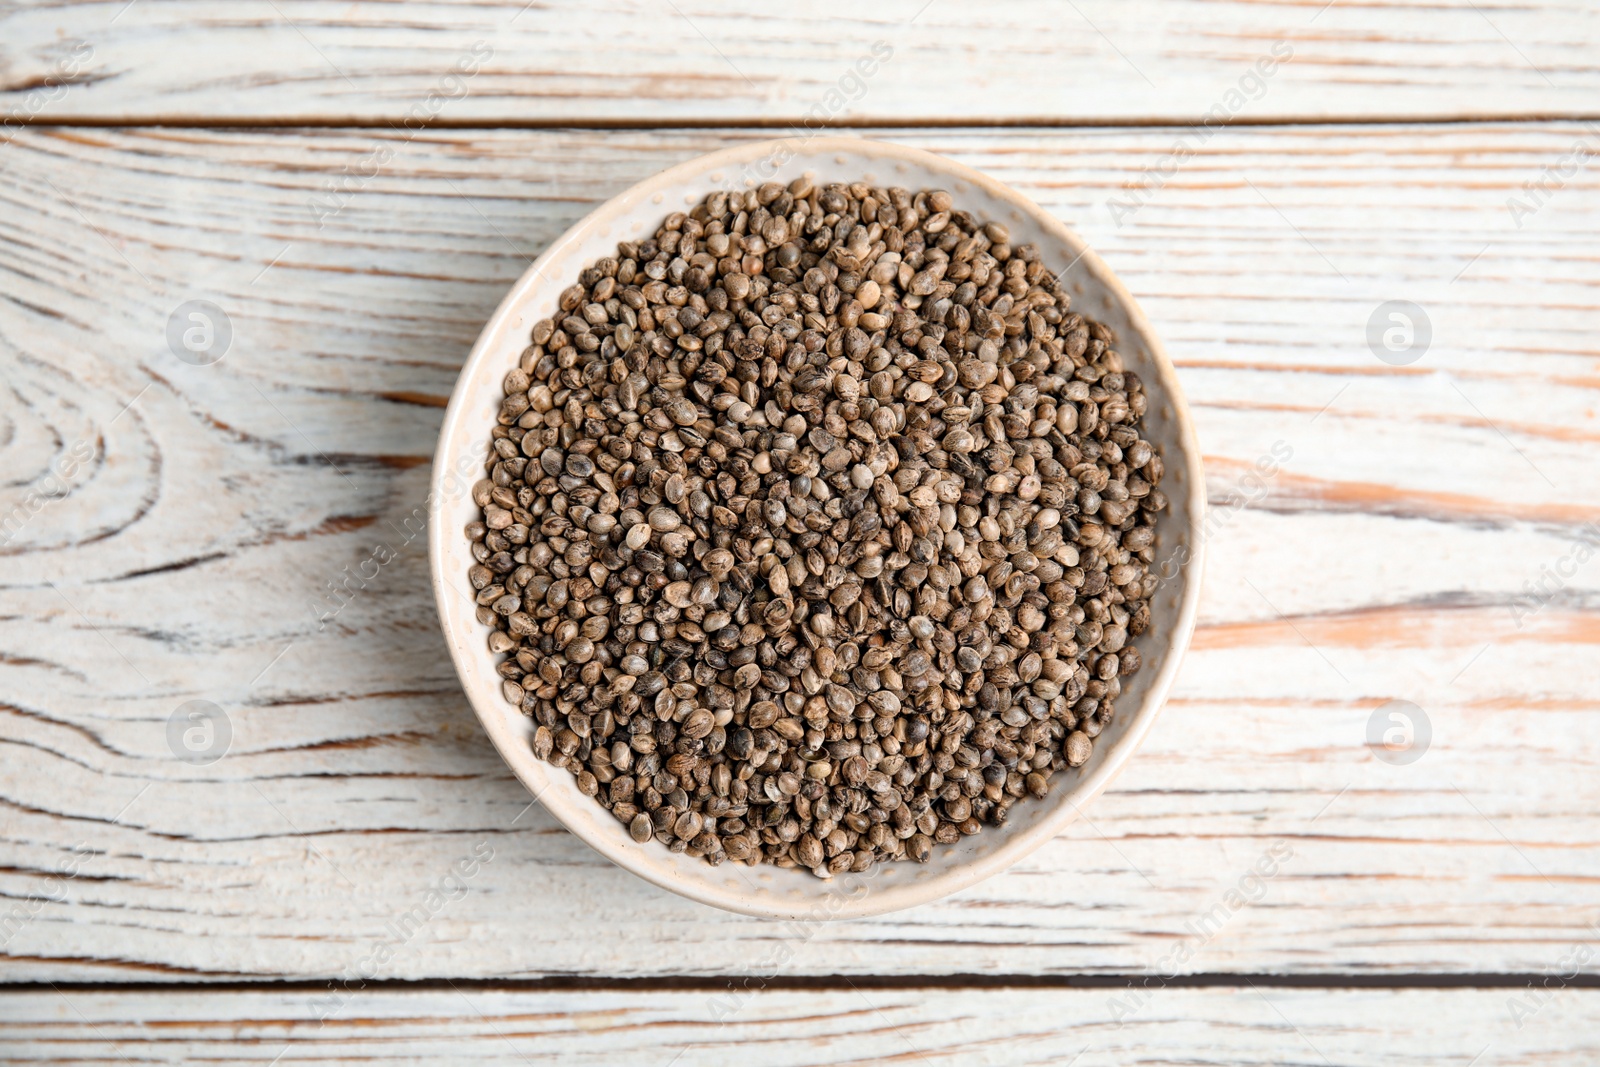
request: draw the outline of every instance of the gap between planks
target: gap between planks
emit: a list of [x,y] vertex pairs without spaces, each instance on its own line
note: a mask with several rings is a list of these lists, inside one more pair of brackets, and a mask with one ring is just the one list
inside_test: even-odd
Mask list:
[[[819,137],[843,130],[910,131],[924,129],[1041,129],[1045,130],[1190,128],[1204,124],[1193,116],[1159,115],[1134,118],[1114,117],[1065,120],[1049,116],[1003,116],[989,119],[933,116],[908,118],[846,117],[812,129],[791,119],[754,117],[709,119],[703,118],[612,119],[597,117],[542,119],[453,120],[442,117],[405,130],[416,134],[430,130],[556,130],[618,132],[662,130],[785,130],[802,137]],[[376,116],[266,117],[137,115],[121,117],[61,116],[18,124],[13,131],[34,127],[126,129],[149,128],[236,129],[349,129],[402,128],[399,123]],[[1423,126],[1450,127],[1536,125],[1600,122],[1600,111],[1590,112],[1535,112],[1505,115],[1291,116],[1242,117],[1219,125],[1215,129]]]
[[[876,990],[1044,989],[1049,990],[1111,989],[1158,986],[1178,988],[1267,988],[1343,990],[1468,989],[1524,989],[1548,982],[1549,974],[1496,972],[1439,974],[1419,972],[1392,974],[1277,974],[1230,972],[1204,972],[1168,977],[1150,974],[1008,975],[962,974],[930,975],[783,975],[761,979],[762,991],[814,992]],[[476,990],[511,993],[562,992],[721,992],[748,982],[750,976],[619,977],[570,975],[538,979],[446,978],[362,980],[362,992],[407,992]],[[119,982],[115,981],[0,982],[0,996],[44,992],[73,993],[204,993],[253,992],[276,993],[313,992],[324,990],[337,979]],[[1559,978],[1562,989],[1600,990],[1600,973],[1580,973]]]

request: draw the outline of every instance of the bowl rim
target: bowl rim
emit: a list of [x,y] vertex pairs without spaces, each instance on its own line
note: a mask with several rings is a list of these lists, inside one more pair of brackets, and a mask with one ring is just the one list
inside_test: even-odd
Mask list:
[[[1005,183],[950,158],[905,145],[855,136],[818,136],[754,141],[697,156],[652,175],[597,206],[548,245],[511,287],[486,323],[460,370],[441,424],[429,482],[428,506],[429,564],[439,623],[464,693],[495,749],[518,780],[566,830],[617,865],[664,890],[726,911],[772,919],[856,919],[912,907],[958,892],[1021,861],[1082,814],[1081,807],[1103,792],[1136,752],[1163,708],[1196,626],[1204,555],[1205,482],[1190,410],[1167,352],[1135,298],[1086,241],[1049,212]],[[563,282],[546,278],[541,267],[583,240],[594,228],[614,224],[636,205],[687,180],[707,177],[714,171],[779,155],[815,156],[845,151],[920,166],[968,183],[1019,211],[1078,256],[1067,269],[1080,265],[1121,309],[1158,371],[1160,398],[1170,407],[1186,482],[1188,555],[1180,566],[1177,620],[1166,639],[1162,665],[1114,749],[1064,793],[1056,809],[969,862],[925,879],[880,886],[873,892],[832,898],[822,915],[812,898],[795,900],[758,888],[747,897],[684,875],[639,847],[621,848],[569,820],[571,798],[547,789],[553,772],[570,775],[537,759],[510,727],[497,692],[478,692],[465,681],[467,664],[478,655],[460,633],[451,631],[446,598],[460,595],[444,574],[450,530],[443,521],[447,495],[444,488],[454,455],[450,447],[476,389],[498,387],[499,374],[485,379],[485,363],[507,323],[542,284],[565,289]],[[677,209],[662,201],[664,214]]]

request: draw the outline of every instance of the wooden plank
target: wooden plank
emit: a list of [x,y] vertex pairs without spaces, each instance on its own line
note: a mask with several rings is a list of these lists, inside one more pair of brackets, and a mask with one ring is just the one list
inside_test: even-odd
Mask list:
[[554,124],[679,122],[864,123],[1195,121],[1208,114],[1213,122],[1399,118],[1593,117],[1599,81],[1600,18],[1585,0],[1420,6],[1395,0],[1356,5],[1307,0],[1284,3],[1084,0],[1067,6],[1039,0],[981,7],[944,0],[897,0],[872,7],[832,0],[731,7],[706,0],[525,3],[521,0],[350,4],[329,0],[257,0],[213,6],[178,0],[61,0],[47,5],[14,5],[0,17],[0,112],[18,118],[327,120]]
[[47,991],[0,994],[0,1036],[12,1064],[122,1064],[134,1057],[170,1062],[289,1063],[669,1064],[740,1065],[756,1060],[779,1067],[894,1063],[936,1064],[1227,1065],[1581,1064],[1600,1055],[1600,992],[1552,989],[1543,1005],[1514,1016],[1510,1004],[1530,999],[1526,989],[1407,990],[1200,988],[1155,988],[1135,1007],[1139,991],[1124,989],[843,989],[828,991],[652,991],[517,992],[467,987],[419,991],[369,990],[349,994],[272,991],[169,994]]
[[[1215,513],[1201,631],[1161,723],[1115,788],[1081,822],[1015,870],[942,903],[877,920],[795,930],[720,914],[659,892],[605,863],[542,816],[480,737],[436,632],[423,554],[405,522],[422,503],[438,411],[477,329],[531,254],[600,199],[659,168],[749,133],[27,130],[0,154],[0,353],[5,357],[0,518],[27,510],[0,550],[0,822],[4,975],[11,980],[343,975],[392,941],[377,977],[735,974],[775,957],[784,974],[1144,973],[1186,946],[1181,972],[1542,972],[1591,933],[1600,850],[1595,850],[1600,569],[1580,565],[1548,603],[1517,606],[1526,584],[1567,559],[1600,508],[1594,469],[1599,202],[1581,172],[1517,229],[1504,202],[1585,132],[1558,125],[1226,131],[1118,226],[1104,202],[1170,148],[1172,130],[927,132],[901,136],[1009,180],[1083,231],[1141,299],[1176,357],[1198,420]],[[227,309],[235,340],[221,363],[196,368],[174,358],[163,333],[176,306],[203,297]],[[1433,347],[1410,367],[1380,363],[1365,342],[1369,315],[1390,298],[1427,306]],[[1432,745],[1417,763],[1391,767],[1364,746],[1368,716],[1391,699],[1415,701],[1432,721]],[[227,757],[202,767],[174,759],[168,721],[188,700],[214,701],[232,727]],[[383,541],[398,553],[324,629],[312,604]],[[481,847],[494,853],[444,905],[427,903],[454,863]],[[313,203],[381,147],[393,156],[327,212]],[[1294,453],[1260,492],[1242,474],[1280,441]],[[92,451],[59,500],[51,476],[81,441]]]

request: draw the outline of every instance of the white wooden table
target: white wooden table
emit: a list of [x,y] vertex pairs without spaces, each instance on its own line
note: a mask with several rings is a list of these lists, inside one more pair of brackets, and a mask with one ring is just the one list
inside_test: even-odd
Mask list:
[[[107,1063],[173,1059],[669,1064],[1014,1063],[1585,1064],[1600,1058],[1600,559],[1600,254],[1600,11],[1591,3],[1077,2],[819,4],[607,3],[60,0],[0,10],[0,467],[0,1060]],[[847,127],[947,154],[1019,187],[1083,234],[1137,295],[1172,350],[1199,425],[1213,512],[1202,624],[1163,719],[1118,783],[1071,830],[1012,871],[938,904],[866,922],[795,927],[727,915],[662,893],[604,862],[541,813],[490,750],[460,692],[434,620],[422,547],[405,522],[422,503],[440,410],[480,325],[533,254],[594,204],[676,160],[805,126]],[[227,356],[207,367],[179,361],[165,338],[169,316],[188,300],[213,301],[232,324]],[[1391,764],[1366,743],[1373,711],[1395,699],[1417,704],[1431,735],[1419,759]],[[168,723],[191,700],[220,708],[227,752],[211,763],[176,759]],[[1388,300],[1421,306],[1432,337],[1409,364],[1367,339]],[[381,542],[398,553],[325,628],[312,606]],[[432,897],[456,860],[478,852],[478,873]],[[1260,484],[1248,472],[1275,448],[1288,459]]]

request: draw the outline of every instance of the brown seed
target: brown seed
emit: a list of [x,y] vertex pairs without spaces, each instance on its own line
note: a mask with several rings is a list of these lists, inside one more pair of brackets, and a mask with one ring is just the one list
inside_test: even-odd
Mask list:
[[928,836],[918,832],[912,836],[908,842],[907,852],[914,861],[926,864],[931,856],[932,842]]
[[795,846],[795,856],[802,866],[809,868],[815,868],[823,862],[825,857],[822,843],[812,834],[807,833],[801,836]]
[[701,739],[709,735],[716,724],[713,713],[705,709],[696,709],[685,719],[682,730],[683,735],[695,740]]
[[679,815],[673,826],[673,833],[678,837],[686,840],[690,840],[697,836],[703,823],[702,817],[694,811],[687,811]]

